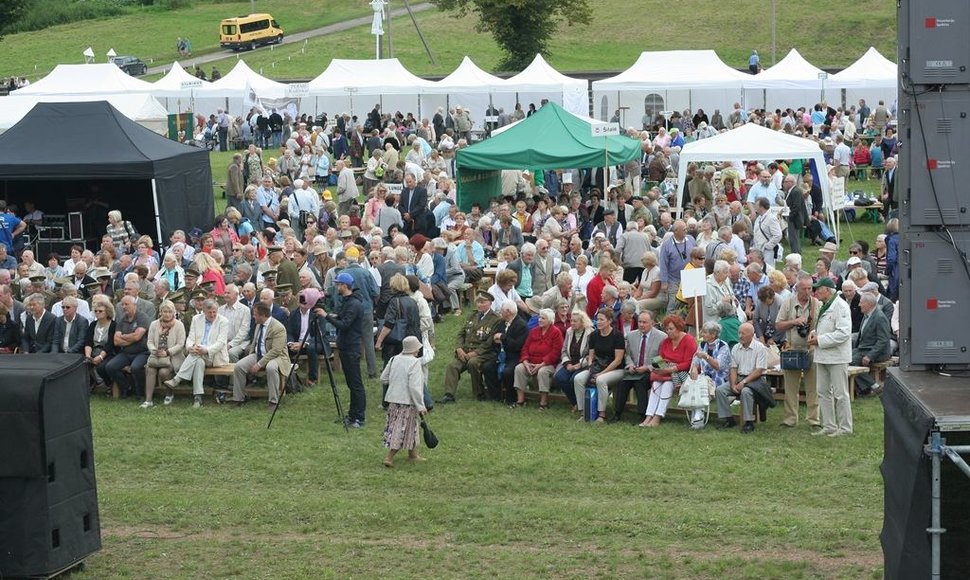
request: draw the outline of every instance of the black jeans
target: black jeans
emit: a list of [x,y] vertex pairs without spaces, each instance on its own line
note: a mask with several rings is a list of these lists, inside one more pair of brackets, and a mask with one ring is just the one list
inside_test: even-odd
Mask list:
[[490,400],[503,400],[509,403],[516,401],[516,395],[513,388],[514,370],[519,361],[518,356],[512,356],[507,353],[507,357],[504,370],[500,378],[498,371],[498,364],[497,360],[482,364],[483,378],[486,388],[487,395]]
[[[144,395],[145,375],[144,369],[150,353],[146,352],[134,354],[124,353],[118,353],[103,364],[102,378],[106,375],[110,380],[118,385],[123,395],[135,394],[140,397]],[[134,380],[132,385],[122,370],[126,366],[130,367],[131,375]]]
[[342,349],[339,352],[342,368],[347,385],[350,392],[350,407],[348,416],[351,421],[358,421],[362,422],[365,420],[366,402],[366,396],[360,368],[361,355],[359,347],[352,352],[348,352]]
[[635,380],[623,380],[615,387],[614,400],[614,416],[617,418],[621,417],[622,413],[626,406],[631,388],[636,393],[638,414],[638,420],[645,418],[650,384],[650,373],[645,373],[642,377]]

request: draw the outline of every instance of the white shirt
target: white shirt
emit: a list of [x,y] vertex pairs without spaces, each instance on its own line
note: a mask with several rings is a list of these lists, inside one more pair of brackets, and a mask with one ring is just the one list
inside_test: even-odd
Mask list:
[[70,338],[71,330],[75,320],[68,320],[64,318],[65,325],[65,329],[62,347],[63,352],[67,352],[70,346]]
[[[90,307],[86,301],[78,299],[77,301],[76,314],[84,318],[89,322],[93,322],[95,318],[94,314],[91,312]],[[51,313],[58,317],[63,316],[62,301],[59,301],[53,305],[51,309]]]

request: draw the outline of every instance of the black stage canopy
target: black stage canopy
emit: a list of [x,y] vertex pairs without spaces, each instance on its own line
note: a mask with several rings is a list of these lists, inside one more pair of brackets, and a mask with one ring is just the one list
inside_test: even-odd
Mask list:
[[129,119],[105,101],[62,103],[38,103],[23,119],[0,136],[0,196],[22,207],[23,201],[32,201],[47,214],[65,214],[71,211],[83,211],[85,215],[85,238],[97,238],[104,233],[107,210],[117,209],[143,233],[148,233],[160,244],[176,229],[211,228],[214,212],[211,172],[208,151],[181,144],[159,135]]

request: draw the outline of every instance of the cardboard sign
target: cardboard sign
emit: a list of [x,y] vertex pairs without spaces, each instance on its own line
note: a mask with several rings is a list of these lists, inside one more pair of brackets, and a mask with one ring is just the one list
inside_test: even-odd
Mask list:
[[681,291],[684,298],[690,298],[706,295],[706,272],[704,268],[694,268],[692,269],[686,269],[681,271]]
[[594,124],[591,124],[591,137],[597,137],[616,136],[620,135],[620,129],[618,123],[598,123]]

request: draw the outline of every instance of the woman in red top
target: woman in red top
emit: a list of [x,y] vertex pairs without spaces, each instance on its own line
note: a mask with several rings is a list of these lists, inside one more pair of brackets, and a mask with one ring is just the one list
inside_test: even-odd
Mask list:
[[651,373],[652,386],[647,406],[646,417],[639,427],[658,427],[665,414],[669,401],[673,397],[675,386],[679,389],[689,370],[692,359],[698,348],[695,338],[687,332],[684,319],[676,315],[669,315],[664,318],[662,325],[668,337],[661,342],[659,356],[664,360],[660,368],[655,368]]
[[592,278],[588,284],[586,292],[587,303],[586,310],[587,314],[591,319],[594,318],[598,310],[602,304],[602,292],[604,287],[608,285],[615,286],[612,276],[616,269],[612,261],[605,260],[601,262],[598,275]]
[[532,378],[536,377],[540,393],[539,409],[544,411],[548,406],[548,396],[554,371],[560,358],[563,342],[563,333],[554,325],[555,313],[550,309],[541,309],[538,315],[538,326],[530,331],[520,354],[520,362],[514,370],[514,387],[517,392],[517,398],[516,407],[525,406],[525,391]]
[[553,325],[554,326],[559,329],[564,337],[571,325],[571,319],[570,306],[568,302],[559,302],[555,310],[556,316]]
[[211,281],[215,283],[214,293],[219,296],[224,295],[225,291],[224,273],[215,258],[204,252],[199,252],[195,255],[194,260],[197,268],[201,274],[200,286],[205,283]]

